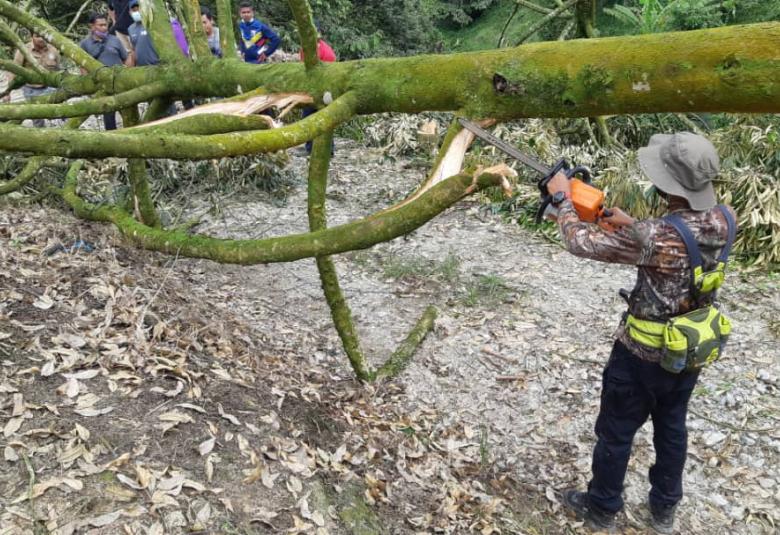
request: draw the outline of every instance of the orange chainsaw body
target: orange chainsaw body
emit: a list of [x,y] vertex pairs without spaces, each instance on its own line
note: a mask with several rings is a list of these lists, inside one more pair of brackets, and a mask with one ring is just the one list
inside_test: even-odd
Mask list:
[[570,182],[571,184],[571,201],[581,220],[586,222],[593,223],[601,216],[604,209],[605,196],[604,192],[576,178],[572,178]]

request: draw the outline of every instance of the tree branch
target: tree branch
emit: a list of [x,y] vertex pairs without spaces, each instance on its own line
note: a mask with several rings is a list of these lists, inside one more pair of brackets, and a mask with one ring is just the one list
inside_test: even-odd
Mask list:
[[408,335],[386,362],[376,371],[375,376],[376,379],[395,377],[408,366],[412,357],[420,345],[433,328],[435,320],[438,314],[438,310],[433,306],[428,306]]
[[65,37],[47,22],[28,13],[11,4],[8,0],[0,0],[0,15],[8,19],[16,22],[22,26],[40,35],[48,42],[60,51],[64,55],[72,60],[80,67],[88,71],[93,71],[102,67],[101,63],[92,57],[71,40]]
[[[162,226],[158,213],[155,209],[150,190],[146,172],[146,162],[142,159],[130,159],[128,162],[128,180],[131,190],[134,210],[137,214],[140,221],[144,224],[150,227],[161,228]],[[123,123],[128,126],[137,125],[140,121],[137,106],[133,106],[124,110],[122,114]]]
[[520,46],[531,37],[551,21],[561,15],[566,11],[577,4],[581,0],[569,0],[568,2],[564,3],[534,23],[518,41],[516,46]]
[[6,22],[0,19],[0,39],[16,49],[21,53],[25,60],[25,63],[30,65],[33,70],[40,74],[45,74],[45,69],[41,66],[22,40],[12,29]]
[[[4,70],[13,74],[13,79],[9,81],[9,84],[14,82],[18,77],[23,83],[46,84],[44,74],[23,67],[12,61],[0,59],[0,70]],[[0,105],[1,110],[4,105]]]
[[295,19],[304,56],[304,62],[307,70],[311,69],[317,66],[319,62],[318,51],[318,33],[314,24],[311,8],[308,0],[288,0],[289,5]]
[[89,99],[65,104],[6,104],[0,105],[0,120],[46,119],[78,117],[120,110],[165,94],[169,90],[166,82],[158,82],[115,95]]
[[546,15],[550,14],[553,10],[549,8],[542,6],[526,0],[515,0],[517,6],[525,7],[531,10],[541,14]]
[[236,51],[236,39],[234,26],[233,14],[231,6],[231,0],[216,0],[217,8],[218,25],[220,32],[220,45],[224,58],[237,60]]
[[[54,163],[58,158],[36,156],[27,161],[24,168],[17,175],[14,179],[0,185],[0,195],[4,195],[18,190],[23,187],[37,176],[38,172],[43,168]],[[75,118],[69,120],[63,128],[76,129],[84,122],[84,118]]]
[[498,40],[497,44],[497,48],[502,48],[503,46],[505,36],[506,32],[510,25],[512,21],[518,12],[521,4],[519,2],[516,3],[512,12],[506,21],[503,27]]
[[73,29],[78,22],[81,16],[84,11],[94,0],[85,0],[80,7],[71,21],[64,33],[69,34]]
[[148,227],[135,220],[130,214],[115,206],[102,205],[98,206],[86,202],[76,194],[77,171],[68,173],[65,185],[61,193],[66,203],[72,207],[78,216],[86,219],[113,223],[128,240],[146,249],[196,258],[206,258],[217,262],[245,265],[278,262],[287,262],[366,248],[408,233],[418,228],[464,197],[486,188],[503,184],[505,179],[499,175],[483,174],[476,179],[468,175],[456,175],[436,185],[414,202],[380,214],[342,225],[315,232],[256,240],[225,240],[188,234],[180,231],[167,231]]
[[[339,282],[336,268],[331,256],[317,256],[316,261],[322,287],[334,324],[351,365],[359,380],[370,381],[373,375],[360,346],[358,336],[355,329],[350,308],[343,295]],[[326,205],[326,197],[327,179],[333,139],[333,132],[329,131],[314,140],[312,152],[310,158],[308,184],[308,218],[311,232],[323,231],[327,228]]]
[[201,20],[201,7],[198,0],[183,0],[183,9],[186,20],[186,29],[191,37],[189,44],[190,46],[190,54],[192,59],[196,60],[200,58],[205,59],[213,58]]
[[14,125],[0,124],[0,149],[70,157],[104,157],[115,156],[133,158],[159,158],[200,160],[277,151],[299,145],[341,124],[354,116],[357,100],[354,94],[348,93],[317,113],[291,125],[269,131],[221,134],[206,136],[177,135],[148,133],[141,135],[84,131],[48,131],[44,129],[28,129]]
[[174,37],[171,21],[166,5],[165,0],[142,0],[140,5],[144,26],[150,35],[161,62],[170,64],[182,62],[186,60]]

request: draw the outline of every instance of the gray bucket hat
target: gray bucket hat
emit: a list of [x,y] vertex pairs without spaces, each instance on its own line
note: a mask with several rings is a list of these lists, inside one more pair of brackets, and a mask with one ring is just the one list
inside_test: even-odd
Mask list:
[[720,163],[717,151],[709,140],[702,136],[688,132],[680,132],[673,134],[657,134],[652,136],[647,147],[639,148],[638,155],[641,169],[657,188],[668,194],[685,198],[693,210],[708,210],[717,204],[712,181],[719,174]]

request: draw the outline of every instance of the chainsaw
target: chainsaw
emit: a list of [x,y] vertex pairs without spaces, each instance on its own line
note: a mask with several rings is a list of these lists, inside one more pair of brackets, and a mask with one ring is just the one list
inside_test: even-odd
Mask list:
[[459,118],[459,123],[478,137],[510,156],[540,173],[543,177],[537,182],[541,195],[541,202],[535,220],[539,224],[546,215],[557,216],[553,195],[549,193],[547,186],[550,181],[557,173],[562,172],[571,182],[571,201],[580,219],[587,222],[596,223],[601,217],[609,217],[613,214],[604,207],[605,196],[603,192],[591,185],[592,179],[590,171],[587,167],[581,166],[571,167],[565,159],[560,159],[551,167],[543,164],[523,153],[511,145],[501,140],[467,119]]

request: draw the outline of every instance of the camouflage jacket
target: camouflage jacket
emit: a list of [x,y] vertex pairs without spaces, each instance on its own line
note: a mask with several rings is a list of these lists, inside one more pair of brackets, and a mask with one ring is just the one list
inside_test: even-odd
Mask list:
[[[637,281],[630,295],[628,312],[639,319],[662,321],[711,303],[715,295],[705,295],[697,302],[691,291],[691,271],[689,258],[684,242],[672,225],[658,218],[639,221],[610,234],[599,227],[580,220],[571,202],[567,200],[558,207],[558,221],[562,238],[568,251],[577,256],[605,262],[634,265],[638,267]],[[728,229],[726,221],[719,209],[714,208],[706,211],[681,210],[676,212],[682,217],[695,236],[703,258],[705,271],[714,269],[717,257],[726,241]],[[644,360],[661,362],[662,350],[647,347],[631,340],[622,321],[615,336],[633,353]]]

